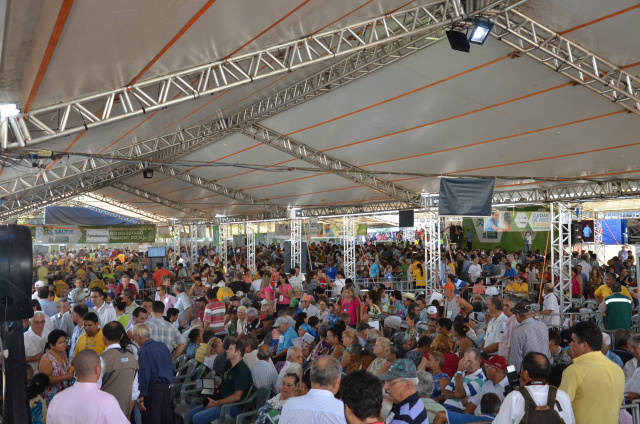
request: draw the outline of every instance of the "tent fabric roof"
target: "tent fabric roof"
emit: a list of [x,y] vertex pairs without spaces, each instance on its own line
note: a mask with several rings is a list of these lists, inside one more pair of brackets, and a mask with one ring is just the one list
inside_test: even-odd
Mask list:
[[[636,158],[640,152],[640,117],[526,56],[511,58],[514,49],[491,36],[482,47],[473,45],[469,54],[454,51],[443,40],[341,87],[260,120],[260,124],[416,193],[437,193],[440,175],[496,178],[496,191],[637,177]],[[58,0],[41,3],[30,0],[8,2],[2,64],[0,102],[15,102],[20,108],[45,106],[104,91],[201,64],[295,40],[321,30],[334,29],[400,9],[425,5],[428,1],[388,0],[286,0],[278,2],[251,2],[251,6],[223,0],[76,1]],[[285,208],[389,201],[389,195],[329,172],[234,130],[224,137],[179,158],[166,160],[169,165],[242,193],[247,193]],[[338,58],[157,111],[43,143],[38,148],[71,154],[108,155],[115,150],[210,121],[228,117],[335,63]],[[640,14],[638,2],[622,0],[614,5],[594,0],[530,0],[515,9],[636,76],[640,68],[640,53],[635,45],[640,35],[636,22]],[[260,208],[156,172],[150,181],[137,174],[121,181],[126,184],[211,215],[242,215],[256,213]],[[185,218],[188,214],[109,186],[97,189],[97,193],[165,217]],[[4,164],[0,176],[0,182],[41,171]],[[50,43],[52,31],[60,30],[60,37],[52,50]],[[60,157],[53,167],[70,163],[73,158]],[[33,191],[57,186],[43,181]],[[71,3],[68,16],[60,22],[59,15]],[[45,167],[52,167],[52,160],[42,160]]]

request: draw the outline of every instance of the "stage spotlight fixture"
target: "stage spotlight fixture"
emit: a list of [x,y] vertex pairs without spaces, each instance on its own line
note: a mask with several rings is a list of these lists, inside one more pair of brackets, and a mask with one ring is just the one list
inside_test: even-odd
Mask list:
[[465,52],[470,52],[470,45],[466,34],[460,31],[456,31],[452,29],[453,30],[446,31],[446,34],[451,47],[454,50]]
[[471,35],[468,42],[480,45],[484,44],[484,43],[493,27],[493,23],[488,20],[484,19],[476,19],[475,24],[471,32]]
[[154,170],[150,168],[146,168],[148,169],[143,170],[143,176],[145,179],[149,179],[153,178]]

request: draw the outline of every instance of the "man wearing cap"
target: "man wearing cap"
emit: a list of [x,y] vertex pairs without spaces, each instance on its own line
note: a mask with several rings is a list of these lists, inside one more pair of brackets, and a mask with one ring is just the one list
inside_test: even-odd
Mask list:
[[611,290],[612,294],[604,299],[604,301],[599,304],[599,311],[606,316],[606,330],[611,330],[624,329],[631,330],[632,300],[621,293],[622,285],[616,281],[611,286]]
[[301,306],[303,312],[307,313],[307,317],[311,317],[314,316],[319,317],[320,313],[319,309],[315,305],[315,300],[312,296],[308,294],[304,294],[301,299]]
[[276,347],[275,353],[272,357],[274,363],[280,360],[284,360],[286,356],[288,349],[293,345],[292,340],[298,337],[296,331],[291,327],[287,318],[285,317],[279,317],[275,322],[275,326],[278,330],[282,337]]
[[488,360],[483,359],[482,361],[485,365],[485,373],[487,380],[477,394],[469,397],[464,413],[459,413],[447,411],[447,422],[450,424],[457,424],[482,421],[488,420],[486,416],[480,415],[485,411],[481,411],[481,400],[484,395],[490,393],[497,395],[501,402],[505,399],[505,389],[509,383],[507,376],[507,363],[506,359],[498,355],[494,355]]
[[455,412],[464,412],[466,404],[471,397],[477,395],[480,391],[487,379],[481,367],[481,353],[477,348],[471,347],[465,351],[463,358],[461,358],[458,364],[458,370],[453,378],[442,393],[443,398],[446,399],[444,406],[447,410]]
[[418,382],[417,373],[415,365],[411,360],[405,359],[397,359],[391,366],[387,372],[379,375],[378,378],[385,382],[384,387],[387,392],[390,399],[394,404],[386,420],[386,424],[419,424],[428,423],[428,415],[421,398],[416,391],[415,386]]
[[455,294],[456,287],[453,283],[447,282],[444,286],[444,297],[442,305],[444,306],[444,318],[449,318],[452,322],[456,316],[460,314],[461,309],[465,310],[464,311],[463,315],[466,315],[472,311],[473,307],[467,302],[459,296]]
[[514,306],[513,311],[519,324],[513,331],[511,341],[511,345],[509,359],[509,365],[513,365],[517,371],[521,369],[522,359],[528,352],[538,352],[544,355],[550,360],[551,356],[549,349],[548,327],[545,324],[532,318],[531,306],[529,301],[526,297]]
[[34,286],[35,288],[34,293],[33,293],[31,298],[34,300],[40,300],[39,295],[39,289],[45,287],[46,285],[44,281],[41,280],[37,280]]
[[402,296],[402,302],[403,300],[402,309],[400,312],[400,315],[401,319],[405,319],[407,314],[408,314],[408,309],[412,302],[415,302],[415,296],[411,293],[403,293]]

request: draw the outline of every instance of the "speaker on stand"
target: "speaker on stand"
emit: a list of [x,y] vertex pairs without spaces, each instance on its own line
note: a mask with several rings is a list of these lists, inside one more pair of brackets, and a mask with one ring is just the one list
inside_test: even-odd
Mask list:
[[27,393],[24,339],[22,320],[33,317],[33,309],[31,305],[31,288],[33,271],[32,240],[30,229],[26,226],[10,225],[0,225],[0,245],[3,251],[0,257],[0,322],[2,346],[4,378],[3,397],[3,423],[30,423],[31,419]]

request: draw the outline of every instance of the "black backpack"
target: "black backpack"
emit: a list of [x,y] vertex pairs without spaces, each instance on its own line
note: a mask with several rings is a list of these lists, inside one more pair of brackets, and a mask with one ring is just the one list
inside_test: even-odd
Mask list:
[[561,407],[556,401],[557,388],[553,386],[549,385],[548,397],[546,405],[538,406],[532,398],[526,387],[521,387],[518,392],[525,398],[525,414],[519,424],[566,424],[560,416],[553,406],[557,406],[558,410],[562,411]]

